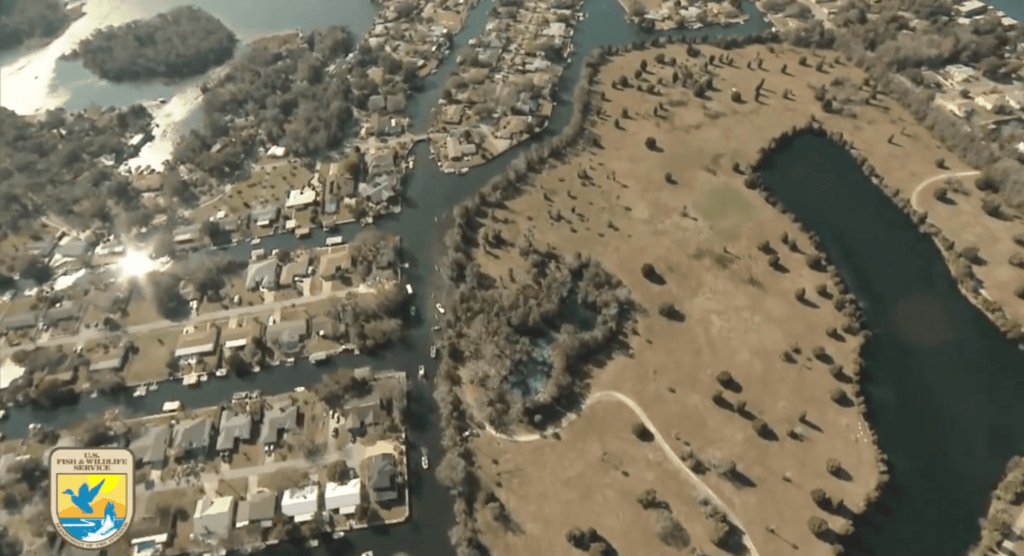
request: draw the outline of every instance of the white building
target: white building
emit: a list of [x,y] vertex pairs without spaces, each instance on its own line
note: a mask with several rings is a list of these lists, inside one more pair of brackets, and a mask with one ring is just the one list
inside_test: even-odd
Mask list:
[[315,189],[311,188],[305,188],[301,189],[294,189],[289,191],[288,197],[285,205],[286,209],[301,208],[314,203],[317,198],[317,193]]
[[357,506],[361,503],[362,482],[359,478],[355,478],[345,484],[330,482],[325,486],[324,495],[324,507],[326,511],[336,510],[341,515],[351,515],[355,513]]
[[193,517],[193,525],[192,540],[203,540],[226,539],[234,527],[235,498],[231,496],[226,496],[213,499],[204,497],[198,501]]
[[306,487],[288,489],[283,493],[281,501],[281,511],[284,515],[292,517],[297,521],[302,521],[310,519],[318,510],[318,504],[319,490],[318,485],[314,484]]
[[271,146],[267,152],[267,156],[271,158],[284,158],[287,154],[287,149],[282,146]]

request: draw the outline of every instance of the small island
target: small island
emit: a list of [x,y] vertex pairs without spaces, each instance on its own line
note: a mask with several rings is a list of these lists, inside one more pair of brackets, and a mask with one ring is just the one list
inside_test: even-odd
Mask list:
[[119,26],[100,29],[81,42],[75,50],[68,54],[66,58],[80,60],[85,68],[99,77],[117,82],[136,81],[152,79],[181,79],[203,74],[210,69],[224,63],[232,57],[238,40],[234,33],[215,17],[200,9],[190,6],[181,6],[146,20],[138,20]]
[[45,43],[61,35],[74,20],[83,15],[82,3],[74,4],[60,0],[7,0],[0,7],[0,52],[20,47],[28,43]]

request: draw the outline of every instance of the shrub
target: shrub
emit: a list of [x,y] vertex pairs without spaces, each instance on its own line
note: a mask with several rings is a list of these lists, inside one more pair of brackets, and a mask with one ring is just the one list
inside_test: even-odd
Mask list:
[[635,437],[640,440],[644,442],[649,442],[653,440],[653,436],[650,430],[642,423],[637,422],[632,427],[632,432]]
[[826,469],[829,474],[835,475],[842,469],[841,464],[838,459],[834,458],[828,458],[826,464]]
[[816,346],[812,348],[811,352],[814,357],[819,360],[825,357],[827,353],[824,347],[820,346]]
[[947,163],[945,159],[941,157],[940,157],[935,160],[935,164],[937,168],[942,169],[948,168],[947,167]]
[[768,259],[768,263],[770,267],[774,268],[778,268],[780,264],[781,261],[779,256],[777,255],[771,255]]
[[752,422],[752,427],[756,434],[761,437],[764,438],[768,437],[771,431],[771,429],[767,422],[760,418],[755,418]]
[[842,388],[836,387],[830,391],[830,399],[835,403],[842,405],[847,401],[847,396],[845,392]]
[[654,137],[648,136],[645,140],[645,145],[648,150],[655,150],[657,147],[657,141]]
[[932,194],[933,198],[941,201],[947,198],[948,194],[948,188],[944,186],[940,186],[935,189]]
[[818,516],[811,516],[808,521],[808,526],[811,532],[817,537],[821,536],[823,534],[829,529],[828,524],[824,519]]
[[814,488],[810,493],[811,498],[814,502],[817,505],[823,509],[831,508],[831,500],[827,493],[823,489],[819,488]]
[[732,384],[734,379],[730,372],[726,370],[722,370],[717,374],[716,379],[723,387]]
[[1010,265],[1020,268],[1024,268],[1024,256],[1019,253],[1014,253],[1009,257],[1008,261]]
[[730,96],[733,103],[738,103],[742,102],[742,94],[737,90],[733,89]]
[[968,246],[961,249],[960,254],[964,259],[973,264],[982,264],[983,260],[980,254],[980,248],[973,246]]
[[800,287],[795,290],[794,295],[795,299],[799,301],[803,301],[805,299],[806,291],[804,287]]

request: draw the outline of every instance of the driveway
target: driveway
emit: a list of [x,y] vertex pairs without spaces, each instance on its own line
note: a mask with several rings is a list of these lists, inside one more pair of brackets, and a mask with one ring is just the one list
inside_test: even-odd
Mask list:
[[912,192],[910,198],[911,206],[916,210],[920,211],[919,196],[927,186],[944,179],[951,178],[971,177],[980,175],[981,171],[964,171],[953,173],[947,172],[933,176],[923,181],[916,186]]

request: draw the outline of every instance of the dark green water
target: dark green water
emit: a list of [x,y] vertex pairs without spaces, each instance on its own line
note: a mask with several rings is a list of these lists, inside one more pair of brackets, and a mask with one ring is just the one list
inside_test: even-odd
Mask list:
[[892,479],[880,502],[856,521],[857,532],[847,548],[854,554],[960,556],[979,536],[978,518],[986,511],[989,493],[1001,478],[1004,465],[1012,455],[1024,452],[1024,374],[1024,354],[1004,338],[989,320],[960,294],[937,247],[861,171],[853,157],[829,139],[802,134],[778,150],[764,174],[764,182],[807,228],[818,234],[827,253],[863,307],[872,336],[864,350],[866,376],[862,386],[881,448],[889,456]]

